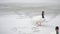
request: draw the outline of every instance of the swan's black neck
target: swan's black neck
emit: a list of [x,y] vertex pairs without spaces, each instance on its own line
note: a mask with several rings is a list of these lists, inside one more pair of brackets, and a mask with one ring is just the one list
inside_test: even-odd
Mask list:
[[42,11],[42,18],[44,18],[44,11]]
[[59,27],[57,25],[55,29],[56,30],[56,34],[59,34]]

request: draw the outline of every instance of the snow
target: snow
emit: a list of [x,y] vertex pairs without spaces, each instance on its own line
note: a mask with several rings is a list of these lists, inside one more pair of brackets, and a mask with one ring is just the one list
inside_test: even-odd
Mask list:
[[[8,15],[0,15],[0,34],[55,34],[55,27],[58,26],[60,27],[60,22],[59,24],[60,20],[59,17],[60,19],[60,14],[58,14],[55,18],[54,15],[45,15],[45,19],[47,22],[42,24],[42,26],[37,27],[32,25],[34,24],[32,24],[33,22],[31,21],[35,20],[36,22],[36,18],[38,21],[40,17],[41,19],[41,15],[33,16],[31,19],[28,15],[27,17],[24,13],[23,15],[11,14],[8,13]],[[38,18],[38,16],[39,16],[39,17]],[[60,30],[59,29],[59,31],[60,31]]]

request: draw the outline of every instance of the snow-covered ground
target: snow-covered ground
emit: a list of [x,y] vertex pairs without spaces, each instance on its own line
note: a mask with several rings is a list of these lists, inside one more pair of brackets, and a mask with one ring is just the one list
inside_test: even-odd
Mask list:
[[[34,20],[31,18],[35,18],[35,16],[29,17],[31,16],[28,16],[23,13],[20,15],[17,14],[12,11],[13,12],[7,12],[9,11],[5,12],[0,11],[0,34],[55,34],[55,27],[58,26],[60,27],[60,14],[54,15],[56,14],[46,14],[45,16],[45,20],[48,22],[44,23],[42,24],[44,25],[37,27],[33,26],[32,22],[33,23],[32,21]],[[40,15],[42,14],[38,15],[36,16],[42,16]]]
[[[4,1],[0,0],[0,34],[56,34],[55,29],[56,26],[59,26],[60,28],[60,0],[2,0]],[[36,21],[42,22],[41,21],[43,22],[41,26],[37,26],[35,25]],[[41,17],[42,11],[45,11],[45,16],[44,14],[45,18],[43,20]],[[40,23],[39,22],[39,24],[40,24]],[[60,33],[60,30],[59,31]]]

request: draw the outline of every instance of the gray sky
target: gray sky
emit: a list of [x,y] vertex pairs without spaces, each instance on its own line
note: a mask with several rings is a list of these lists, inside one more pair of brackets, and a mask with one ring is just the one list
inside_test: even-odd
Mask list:
[[59,3],[60,1],[60,0],[0,0],[0,3]]

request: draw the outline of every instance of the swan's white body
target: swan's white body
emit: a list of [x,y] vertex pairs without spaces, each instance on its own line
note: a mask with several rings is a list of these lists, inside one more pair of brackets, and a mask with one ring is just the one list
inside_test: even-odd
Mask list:
[[34,16],[32,19],[33,25],[39,26],[43,25],[41,24],[45,22],[45,21],[44,17],[43,19],[42,16],[38,15],[40,16]]

